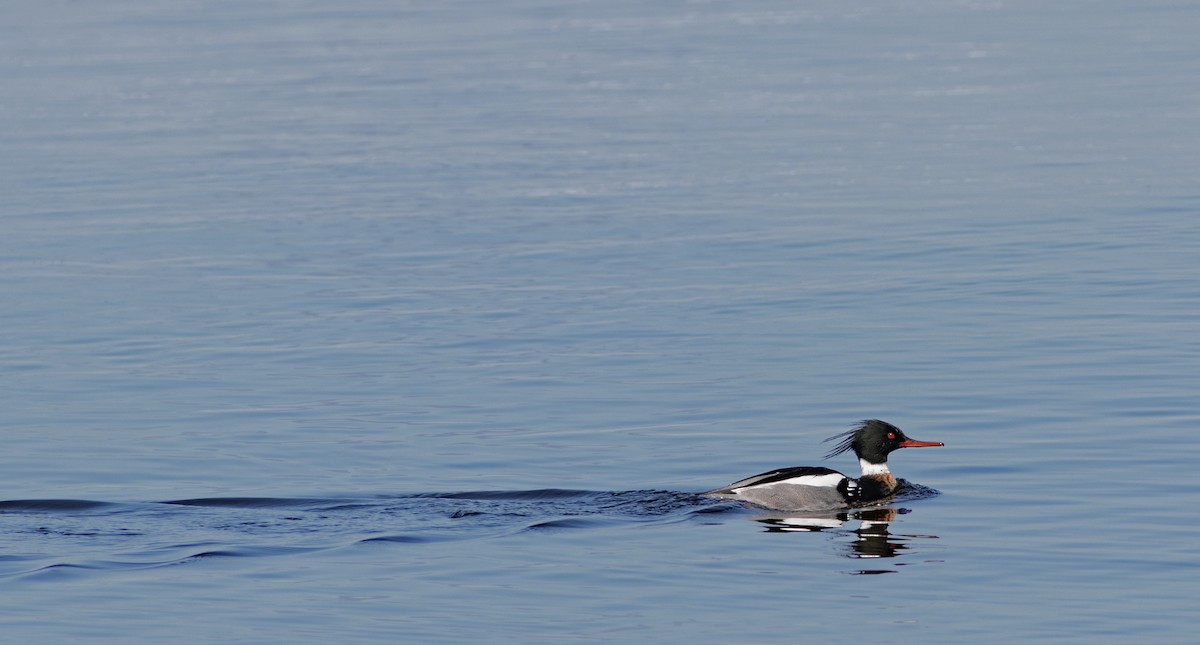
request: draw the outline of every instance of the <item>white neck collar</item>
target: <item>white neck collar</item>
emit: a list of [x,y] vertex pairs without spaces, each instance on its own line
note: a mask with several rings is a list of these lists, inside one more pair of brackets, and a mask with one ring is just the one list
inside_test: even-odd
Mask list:
[[860,458],[859,460],[862,473],[863,476],[880,475],[889,474],[890,472],[886,464],[887,463],[878,464],[874,464]]

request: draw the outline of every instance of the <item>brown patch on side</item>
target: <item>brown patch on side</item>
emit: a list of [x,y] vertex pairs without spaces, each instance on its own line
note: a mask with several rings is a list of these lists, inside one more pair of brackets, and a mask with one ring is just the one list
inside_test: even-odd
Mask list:
[[896,478],[890,472],[881,474],[864,475],[860,479],[860,485],[865,480],[871,480],[874,485],[870,487],[876,490],[879,497],[884,497],[894,493],[898,485]]

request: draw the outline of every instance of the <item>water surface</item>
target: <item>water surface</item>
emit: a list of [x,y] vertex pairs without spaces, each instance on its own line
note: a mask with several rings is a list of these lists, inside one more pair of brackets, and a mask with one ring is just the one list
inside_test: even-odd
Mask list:
[[[0,461],[0,572],[6,636],[17,641],[210,642],[790,642],[796,637],[958,643],[1001,635],[1030,642],[1189,642],[1200,554],[1190,536],[1199,485],[1189,480],[1200,378],[1196,87],[1198,9],[1190,3],[788,2],[237,3],[136,1],[116,7],[65,2],[9,2],[0,21],[0,330],[0,406],[8,445]],[[782,517],[698,499],[694,494],[776,466],[823,465],[853,471],[852,458],[820,462],[821,440],[864,418],[883,418],[945,448],[895,454],[895,473],[938,492],[834,517]]]

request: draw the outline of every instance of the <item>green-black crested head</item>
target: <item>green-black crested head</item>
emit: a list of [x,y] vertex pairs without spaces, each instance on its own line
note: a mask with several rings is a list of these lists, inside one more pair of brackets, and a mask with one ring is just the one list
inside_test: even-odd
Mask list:
[[879,464],[886,463],[888,455],[898,448],[943,446],[942,442],[930,442],[918,441],[908,438],[900,428],[884,421],[876,419],[869,419],[861,422],[849,431],[827,438],[825,442],[838,440],[837,444],[824,456],[827,459],[851,450],[860,458],[870,463]]

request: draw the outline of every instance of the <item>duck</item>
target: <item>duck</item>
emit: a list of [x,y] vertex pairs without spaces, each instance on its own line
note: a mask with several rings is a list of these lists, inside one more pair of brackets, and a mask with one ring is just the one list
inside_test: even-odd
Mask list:
[[859,460],[861,475],[855,479],[833,469],[816,466],[803,466],[782,468],[752,476],[701,494],[709,497],[738,501],[775,510],[808,510],[856,507],[878,502],[894,495],[901,485],[887,466],[888,455],[897,449],[945,446],[942,442],[919,441],[910,438],[896,425],[877,419],[869,419],[860,422],[848,431],[827,438],[824,442],[838,442],[823,458],[828,459],[851,450]]

